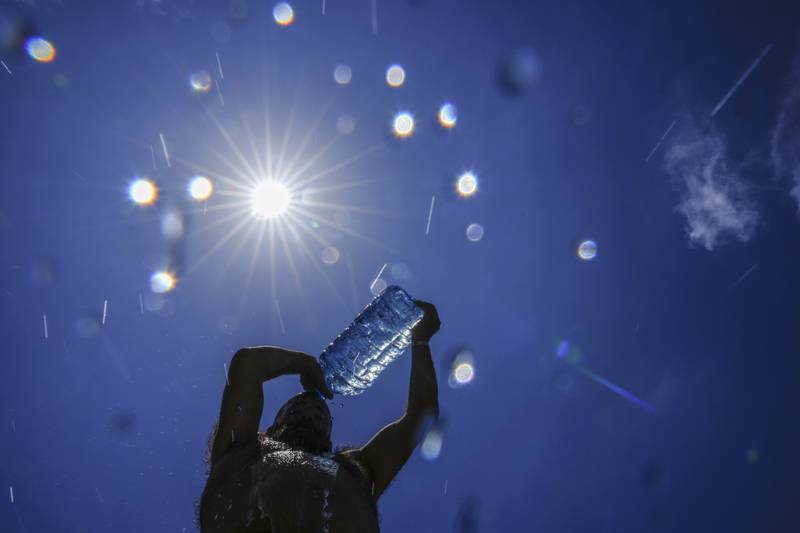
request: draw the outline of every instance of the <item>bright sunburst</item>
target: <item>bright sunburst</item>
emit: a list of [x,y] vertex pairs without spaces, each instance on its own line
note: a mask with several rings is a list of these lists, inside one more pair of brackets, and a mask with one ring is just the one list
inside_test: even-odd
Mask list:
[[[222,271],[244,264],[242,306],[250,294],[267,295],[252,291],[252,283],[259,279],[268,282],[269,297],[277,299],[278,293],[294,286],[293,296],[304,302],[304,274],[299,269],[300,264],[316,269],[318,276],[345,303],[341,291],[331,279],[331,265],[340,261],[330,254],[333,249],[347,257],[348,248],[365,244],[392,253],[389,247],[357,230],[349,221],[352,214],[386,215],[379,209],[354,205],[348,201],[355,189],[382,181],[387,178],[359,177],[354,164],[385,146],[383,141],[355,153],[337,143],[348,137],[335,129],[336,115],[327,111],[332,101],[322,107],[319,116],[310,118],[305,127],[298,127],[297,101],[287,111],[286,122],[270,115],[269,103],[265,102],[263,123],[252,114],[240,114],[238,122],[227,120],[224,124],[210,107],[205,108],[207,116],[223,141],[214,143],[206,134],[197,134],[195,146],[210,160],[205,165],[173,155],[172,160],[213,183],[214,203],[198,202],[197,214],[202,214],[191,233],[200,241],[182,278],[191,277],[207,260],[216,255],[224,257]],[[354,306],[356,292],[352,262],[343,259],[344,268],[348,268]],[[274,139],[274,128],[280,128],[282,138]],[[320,133],[327,128],[331,136],[327,139]]]
[[291,197],[289,189],[283,184],[275,180],[268,180],[260,183],[253,189],[251,197],[251,212],[257,218],[262,220],[275,218],[284,214],[288,211],[291,201]]

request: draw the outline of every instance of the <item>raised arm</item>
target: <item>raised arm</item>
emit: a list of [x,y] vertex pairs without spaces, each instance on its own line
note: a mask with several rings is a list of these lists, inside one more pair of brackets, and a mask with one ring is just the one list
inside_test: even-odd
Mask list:
[[371,475],[373,484],[373,498],[377,501],[406,462],[421,439],[420,429],[427,416],[437,419],[439,410],[438,401],[438,390],[434,366],[428,342],[440,327],[438,314],[433,304],[417,300],[416,304],[423,308],[425,314],[422,320],[412,331],[412,366],[408,399],[405,414],[399,419],[383,428],[362,448],[346,452],[367,468]]
[[330,399],[332,394],[325,385],[323,375],[316,358],[304,353],[271,346],[241,348],[232,358],[222,399],[219,421],[211,452],[211,463],[212,467],[233,445],[245,444],[256,439],[264,402],[263,389],[264,382],[282,375],[299,374],[305,390],[316,389]]

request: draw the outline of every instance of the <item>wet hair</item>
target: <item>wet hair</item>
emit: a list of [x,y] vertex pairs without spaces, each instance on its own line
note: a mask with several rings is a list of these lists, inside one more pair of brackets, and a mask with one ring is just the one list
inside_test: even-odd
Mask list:
[[320,398],[316,392],[306,391],[290,398],[277,412],[272,425],[265,431],[265,435],[271,439],[276,440],[311,453],[318,453],[331,452],[333,447],[331,439],[332,417],[329,419],[327,435],[322,435],[315,431],[305,431],[305,428],[283,424],[279,426],[281,418],[299,401],[303,401],[307,398]]

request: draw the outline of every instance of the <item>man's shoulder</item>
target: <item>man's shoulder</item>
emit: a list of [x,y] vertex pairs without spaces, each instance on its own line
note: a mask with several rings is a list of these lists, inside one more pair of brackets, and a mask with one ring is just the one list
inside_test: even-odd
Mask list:
[[233,477],[238,477],[239,474],[259,459],[261,455],[259,442],[254,440],[252,441],[233,446],[228,450],[215,462],[211,464],[208,478],[207,485],[217,485],[222,484],[228,481]]

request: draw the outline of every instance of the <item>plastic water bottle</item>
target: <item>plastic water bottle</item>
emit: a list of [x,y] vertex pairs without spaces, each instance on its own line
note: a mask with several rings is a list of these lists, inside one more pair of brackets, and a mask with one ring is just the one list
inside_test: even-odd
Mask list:
[[362,310],[354,320],[324,351],[319,358],[327,386],[336,394],[351,396],[360,394],[373,384],[382,371],[406,349],[411,341],[411,329],[423,318],[424,311],[416,305],[410,295],[399,286],[388,286],[384,291]]

